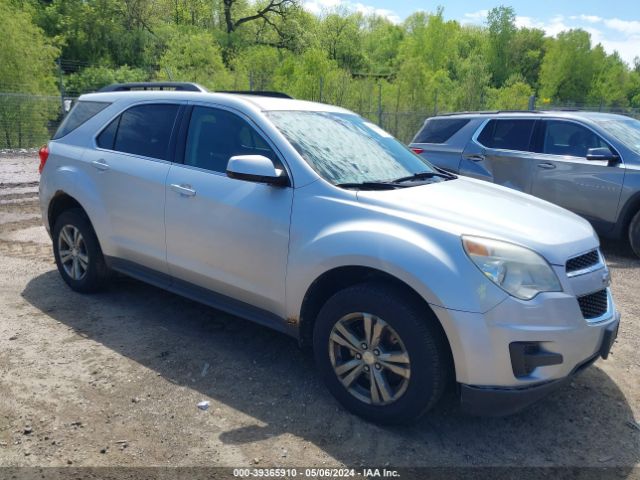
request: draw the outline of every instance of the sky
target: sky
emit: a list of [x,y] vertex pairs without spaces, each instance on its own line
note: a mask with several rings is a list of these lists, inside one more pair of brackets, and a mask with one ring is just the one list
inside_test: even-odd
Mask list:
[[488,10],[501,4],[514,7],[517,26],[541,28],[549,35],[555,36],[562,31],[574,28],[582,28],[590,33],[593,44],[601,43],[607,52],[617,51],[624,60],[632,66],[635,55],[640,57],[640,0],[582,0],[578,1],[562,0],[498,0],[488,1],[484,0],[464,1],[460,0],[433,2],[422,0],[302,0],[306,9],[319,15],[340,6],[367,14],[375,13],[386,17],[396,23],[400,23],[408,16],[417,11],[434,12],[439,5],[443,5],[445,18],[456,20],[462,23],[480,25],[484,23]]

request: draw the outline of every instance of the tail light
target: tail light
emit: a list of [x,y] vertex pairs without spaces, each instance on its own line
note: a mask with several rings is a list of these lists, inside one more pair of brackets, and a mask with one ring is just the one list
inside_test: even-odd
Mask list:
[[38,153],[40,160],[39,168],[38,169],[39,173],[42,173],[44,167],[48,158],[49,154],[49,150],[47,145],[45,144],[40,148]]
[[416,147],[411,147],[411,150],[415,153],[419,155],[423,153],[424,151],[424,149]]

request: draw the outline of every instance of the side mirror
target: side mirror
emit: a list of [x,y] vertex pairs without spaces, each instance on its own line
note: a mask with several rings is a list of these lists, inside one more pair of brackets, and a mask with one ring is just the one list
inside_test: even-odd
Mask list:
[[235,179],[268,184],[278,186],[289,186],[289,180],[284,170],[276,168],[272,160],[262,155],[238,155],[230,158],[226,169],[227,177]]
[[587,152],[586,159],[592,161],[618,161],[620,158],[607,147],[599,147],[597,148],[590,148]]

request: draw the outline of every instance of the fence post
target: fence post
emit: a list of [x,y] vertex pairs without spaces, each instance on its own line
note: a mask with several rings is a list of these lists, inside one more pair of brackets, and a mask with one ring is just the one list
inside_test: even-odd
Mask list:
[[253,72],[251,71],[249,71],[249,90],[252,91],[253,91],[254,87],[253,76]]
[[61,113],[63,117],[66,116],[65,103],[65,90],[63,80],[63,73],[61,65],[61,60],[62,59],[58,58],[56,63],[57,63],[58,76],[59,82],[60,97],[61,103]]
[[322,103],[323,101],[323,95],[324,81],[324,77],[322,76],[320,76],[319,81],[319,102]]
[[381,80],[379,80],[378,87],[378,124],[381,128],[385,128],[383,126],[383,122],[382,118],[383,114],[382,107],[382,85]]
[[529,98],[528,105],[528,110],[532,111],[536,109],[535,108],[536,99],[535,95],[531,95]]

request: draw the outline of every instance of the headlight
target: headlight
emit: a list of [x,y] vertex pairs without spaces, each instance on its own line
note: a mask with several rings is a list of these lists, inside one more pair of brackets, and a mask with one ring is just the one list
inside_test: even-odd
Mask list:
[[522,300],[529,300],[533,298],[540,292],[563,291],[557,276],[545,259],[533,251],[507,242],[463,235],[462,240],[464,248],[468,256],[483,273],[492,281],[511,295]]

